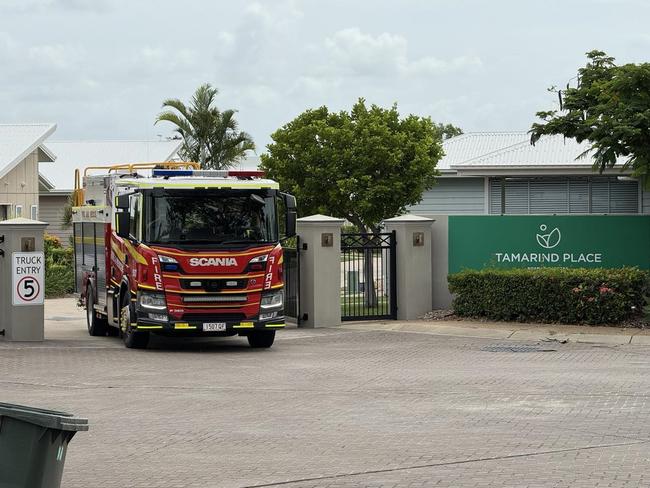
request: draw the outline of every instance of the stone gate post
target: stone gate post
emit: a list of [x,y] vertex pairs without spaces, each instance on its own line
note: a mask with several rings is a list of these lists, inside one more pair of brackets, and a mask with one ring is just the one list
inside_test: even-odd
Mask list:
[[345,220],[322,215],[314,215],[297,219],[297,231],[300,238],[300,310],[302,327],[324,327],[339,326],[341,322],[341,266],[340,233]]
[[383,221],[387,232],[396,231],[396,271],[397,299],[397,318],[401,320],[410,320],[419,318],[432,309],[432,295],[431,236],[433,219],[408,214]]

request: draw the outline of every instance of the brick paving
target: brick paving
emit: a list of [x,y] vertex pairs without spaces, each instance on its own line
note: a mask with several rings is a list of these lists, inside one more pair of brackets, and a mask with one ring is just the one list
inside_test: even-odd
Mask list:
[[[650,485],[650,348],[632,345],[613,346],[522,342],[383,331],[289,329],[281,333],[271,351],[250,350],[242,338],[174,343],[164,339],[147,351],[126,350],[117,338],[90,338],[82,334],[83,320],[77,317],[67,323],[71,331],[43,344],[0,343],[0,400],[65,410],[89,418],[91,431],[78,434],[69,445],[63,488],[116,487],[250,487],[254,486],[319,487],[633,487]],[[47,327],[63,326],[54,319]]]

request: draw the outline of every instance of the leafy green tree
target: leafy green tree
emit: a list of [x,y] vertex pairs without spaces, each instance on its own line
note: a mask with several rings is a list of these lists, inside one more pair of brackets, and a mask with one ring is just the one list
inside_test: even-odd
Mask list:
[[442,131],[430,118],[411,115],[400,119],[396,104],[387,109],[374,105],[367,107],[364,99],[359,99],[351,111],[331,112],[324,106],[306,111],[272,134],[272,143],[267,146],[268,154],[261,154],[262,168],[286,190],[297,196],[300,215],[320,213],[346,219],[363,231],[378,232],[381,220],[404,213],[407,206],[417,204],[421,199],[423,191],[433,186],[437,174],[436,165],[442,156]]
[[183,142],[178,155],[185,160],[199,162],[204,169],[223,169],[234,165],[246,155],[247,151],[255,150],[255,145],[250,135],[238,129],[238,124],[234,116],[236,111],[230,110],[220,111],[215,104],[215,100],[218,90],[209,84],[203,84],[197,89],[188,105],[177,99],[166,99],[161,106],[172,109],[164,111],[158,115],[156,122],[165,121],[170,122],[176,126],[175,131],[182,138]]
[[[320,213],[346,219],[362,231],[379,233],[381,220],[404,213],[407,206],[419,203],[424,191],[433,185],[437,174],[436,165],[442,155],[442,129],[427,118],[410,115],[401,119],[396,104],[388,109],[374,105],[367,107],[364,99],[359,99],[351,111],[331,112],[324,106],[306,111],[272,134],[272,143],[267,146],[268,153],[261,156],[263,169],[285,189],[296,196],[300,214],[305,215]],[[366,305],[372,307],[377,305],[377,295],[373,280],[373,253],[367,250],[363,255],[365,280],[364,297]]]
[[437,123],[436,127],[442,138],[444,140],[457,136],[462,135],[463,133],[462,129],[451,124],[447,124]]
[[568,85],[565,90],[549,89],[559,94],[560,110],[544,111],[536,113],[543,121],[533,124],[530,132],[533,145],[541,136],[549,134],[559,134],[575,139],[579,142],[588,141],[591,148],[580,156],[591,154],[594,159],[594,168],[601,172],[614,166],[619,158],[624,158],[624,169],[629,169],[635,177],[640,178],[647,186],[650,182],[650,63],[616,65],[614,58],[601,51],[594,50],[586,54],[589,60],[584,68],[579,68],[576,87]]

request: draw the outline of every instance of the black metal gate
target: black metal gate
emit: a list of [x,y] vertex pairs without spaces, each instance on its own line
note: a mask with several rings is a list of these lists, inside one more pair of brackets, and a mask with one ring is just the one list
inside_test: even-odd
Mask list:
[[300,320],[299,298],[300,282],[299,244],[299,235],[294,238],[283,244],[283,268],[285,288],[285,315],[295,319],[299,324]]
[[396,243],[395,232],[375,234],[369,233],[341,233],[341,271],[342,275],[341,304],[341,320],[395,319],[397,314],[396,279],[396,260],[395,249]]

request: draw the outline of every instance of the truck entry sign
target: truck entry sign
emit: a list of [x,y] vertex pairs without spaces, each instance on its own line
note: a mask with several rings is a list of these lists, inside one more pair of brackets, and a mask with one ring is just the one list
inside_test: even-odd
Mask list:
[[44,302],[44,269],[45,265],[43,252],[14,252],[12,255],[12,277],[13,295],[12,302],[14,306],[31,305],[42,305]]

